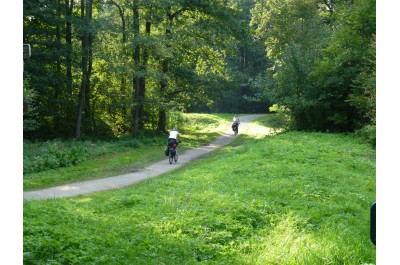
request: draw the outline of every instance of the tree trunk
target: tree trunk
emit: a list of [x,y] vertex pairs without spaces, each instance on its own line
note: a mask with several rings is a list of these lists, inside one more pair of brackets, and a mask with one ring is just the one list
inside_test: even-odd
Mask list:
[[86,0],[86,16],[85,13],[85,1],[81,1],[81,16],[85,21],[85,27],[84,32],[82,36],[82,72],[81,85],[79,97],[78,110],[76,122],[75,135],[76,139],[81,137],[81,130],[82,120],[83,114],[85,110],[85,102],[89,102],[87,101],[90,100],[85,98],[90,96],[89,94],[85,94],[89,92],[89,76],[91,69],[88,69],[90,53],[91,48],[90,47],[90,42],[89,29],[91,14],[92,5],[91,0]]
[[[55,87],[55,92],[54,97],[56,106],[55,107],[55,113],[53,113],[54,121],[54,127],[57,128],[57,134],[59,134],[62,127],[62,121],[61,117],[62,109],[62,105],[60,104],[61,98],[61,94],[63,90],[63,83],[59,81],[58,81]],[[62,51],[62,34],[61,24],[57,24],[56,29],[57,51],[57,52],[61,53]],[[57,58],[56,65],[57,63],[56,70],[56,76],[61,78],[62,74],[62,63],[61,56]],[[60,0],[58,3],[57,1],[57,18],[61,18],[62,10],[62,5]]]
[[[161,95],[165,96],[167,91],[168,82],[167,78],[169,67],[170,60],[168,58],[164,58],[162,62],[162,71],[164,75],[164,77],[162,81],[161,80],[160,91]],[[157,130],[162,132],[166,132],[166,111],[165,107],[161,104],[159,111],[159,117]],[[168,23],[165,34],[166,34],[167,38],[165,38],[169,41],[171,33],[172,21],[173,23],[174,16],[171,12],[171,7],[168,7],[167,10]]]
[[[140,100],[139,113],[139,117],[138,115],[139,121],[139,128],[143,128],[144,124],[144,105],[146,90],[146,78],[141,76],[140,81],[139,100]],[[147,71],[147,63],[149,55],[148,54],[148,48],[145,46],[143,46],[142,59],[142,71],[145,72]],[[151,26],[151,22],[147,21],[146,22],[146,35],[150,37]]]
[[87,126],[90,130],[91,132],[93,131],[92,124],[91,106],[90,102],[91,96],[90,98],[91,92],[91,77],[93,66],[93,48],[92,50],[93,36],[91,27],[92,13],[92,0],[87,0],[86,11],[86,20],[88,28],[87,37],[87,42],[88,66],[86,78],[85,89],[85,119],[87,122]]
[[[167,78],[166,76],[168,72],[169,66],[169,61],[168,59],[164,59],[162,63],[162,70],[164,74],[164,78],[161,82],[160,91],[162,95],[166,95],[166,91],[168,84]],[[163,105],[165,104],[160,104],[158,124],[157,130],[161,132],[166,132],[166,110],[164,106]],[[168,28],[167,30],[167,34],[170,34],[170,32]]]
[[73,84],[72,73],[72,12],[74,4],[74,0],[65,0],[66,16],[66,31],[65,36],[67,49],[66,56],[66,71],[67,87],[67,91],[71,93],[72,91]]
[[165,109],[161,108],[159,111],[158,124],[158,131],[162,132],[166,132],[166,113]]
[[[167,78],[166,76],[168,72],[169,65],[169,61],[168,59],[164,59],[162,63],[162,70],[164,74],[164,79],[161,81],[160,90],[161,95],[166,95],[166,91],[168,84]],[[157,130],[161,132],[166,132],[166,110],[162,103],[159,109],[159,117]]]
[[[135,76],[133,78],[134,96],[133,119],[133,137],[137,137],[139,130],[139,112],[140,90],[140,79],[135,72]],[[139,38],[140,32],[139,18],[138,1],[134,1],[133,14],[134,12],[133,22],[134,38]],[[136,46],[134,50],[134,59],[136,66],[139,66],[140,62],[140,45],[136,43]]]
[[[109,4],[115,5],[118,10],[121,19],[122,37],[122,41],[121,39],[123,46],[127,42],[126,21],[124,13],[124,9],[118,4],[114,1],[110,0]],[[125,77],[125,73],[121,73],[121,83],[120,88],[121,96],[124,100],[126,97],[126,90],[127,82]],[[125,121],[127,117],[127,109],[125,104],[123,104],[121,111],[124,122]],[[125,59],[126,51],[126,50],[124,48],[123,53]],[[126,128],[124,123],[123,127],[125,131]]]

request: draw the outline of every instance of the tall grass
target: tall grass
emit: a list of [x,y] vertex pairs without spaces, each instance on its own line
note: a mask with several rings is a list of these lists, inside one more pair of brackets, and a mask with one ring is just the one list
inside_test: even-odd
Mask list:
[[[351,264],[375,264],[375,246],[369,241],[369,207],[375,199],[375,150],[352,136],[331,134],[290,132],[264,138],[241,135],[230,145],[220,149],[202,160],[198,160],[173,172],[129,188],[68,199],[24,202],[24,264],[30,264]],[[267,125],[269,120],[263,120],[259,125]]]

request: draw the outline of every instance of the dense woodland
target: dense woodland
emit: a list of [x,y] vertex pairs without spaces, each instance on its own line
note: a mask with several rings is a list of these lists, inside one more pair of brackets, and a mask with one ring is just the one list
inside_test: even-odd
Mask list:
[[24,138],[31,139],[71,138],[130,135],[134,136],[151,131],[166,131],[170,125],[170,114],[175,112],[266,113],[272,110],[285,112],[297,130],[353,132],[360,129],[375,132],[375,57],[376,5],[375,0],[175,0],[158,1],[149,0],[23,0],[23,41],[32,47],[32,56],[24,60]]

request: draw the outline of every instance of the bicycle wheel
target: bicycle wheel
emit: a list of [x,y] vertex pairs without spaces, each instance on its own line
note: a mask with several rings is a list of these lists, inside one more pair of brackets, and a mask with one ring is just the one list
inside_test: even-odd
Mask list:
[[176,152],[176,156],[175,154],[174,158],[175,164],[178,160],[178,154]]
[[171,165],[173,161],[173,157],[171,153],[169,155],[169,162]]

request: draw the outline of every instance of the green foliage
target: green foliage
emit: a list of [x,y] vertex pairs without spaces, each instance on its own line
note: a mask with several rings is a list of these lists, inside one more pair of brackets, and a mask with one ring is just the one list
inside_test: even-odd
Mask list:
[[40,123],[36,120],[37,108],[34,104],[34,100],[37,95],[34,90],[31,89],[29,83],[29,78],[24,78],[23,95],[24,112],[23,119],[23,128],[24,132],[27,132],[36,130],[40,125]]
[[317,107],[317,98],[316,94],[317,90],[313,85],[311,73],[315,62],[319,57],[327,35],[325,26],[320,21],[320,12],[318,8],[318,1],[261,1],[253,10],[254,17],[252,23],[257,26],[256,35],[264,40],[267,47],[267,56],[275,61],[264,77],[270,81],[263,82],[257,81],[256,86],[264,86],[267,90],[266,95],[274,102],[286,107],[293,119],[294,125],[300,130],[302,126],[306,127],[319,122],[310,122],[311,117],[310,113],[317,112],[311,110]]
[[[82,35],[90,34],[91,77],[85,91],[85,103],[82,122],[82,136],[121,136],[133,131],[134,124],[138,124],[141,133],[147,130],[165,130],[168,125],[167,116],[175,116],[169,111],[240,112],[263,112],[273,103],[288,107],[295,128],[303,130],[326,131],[354,131],[365,125],[375,123],[375,78],[375,39],[376,9],[374,0],[338,1],[305,0],[211,1],[136,1],[134,5],[126,0],[94,2],[91,23],[85,24],[79,4],[74,2],[71,14],[66,11],[72,1],[52,1],[48,3],[24,0],[24,43],[31,43],[33,55],[24,62],[25,87],[31,92],[26,93],[34,112],[25,114],[25,138],[42,139],[71,138],[77,125],[77,114],[82,72]],[[72,35],[68,36],[69,25],[73,28]],[[139,95],[135,95],[135,88],[140,87]],[[140,113],[139,118],[134,114],[137,109]]]
[[364,64],[358,77],[353,81],[355,90],[349,96],[348,102],[364,113],[365,117],[372,124],[376,124],[376,41],[374,35],[373,38],[366,52]]
[[282,128],[286,130],[290,129],[291,124],[292,124],[291,120],[291,116],[288,114],[290,113],[285,107],[275,104],[268,109],[272,113],[277,113],[273,115],[269,122],[270,123],[269,125],[270,127],[278,129],[278,128]]
[[356,135],[360,136],[363,140],[375,147],[376,145],[376,125],[365,125],[365,126],[361,128],[362,129],[356,131],[355,135]]
[[269,61],[265,56],[264,43],[253,36],[253,31],[250,25],[251,17],[251,10],[255,4],[254,1],[240,0],[241,1],[230,1],[236,4],[238,9],[241,9],[240,16],[236,17],[246,27],[242,27],[246,30],[240,35],[235,52],[228,54],[226,58],[229,78],[226,82],[219,82],[217,87],[221,90],[213,97],[213,103],[211,107],[205,108],[199,108],[200,111],[211,111],[219,113],[265,113],[266,108],[269,104],[268,99],[260,96],[260,90],[253,85],[254,80],[258,74],[268,67]]
[[[23,42],[31,45],[32,49],[32,56],[24,61],[24,76],[29,78],[24,78],[24,85],[30,92],[36,94],[31,99],[30,106],[35,108],[34,119],[29,117],[25,120],[29,122],[29,127],[25,126],[25,128],[32,128],[24,132],[24,136],[30,138],[40,135],[44,138],[52,138],[70,136],[75,118],[76,111],[74,97],[74,91],[67,87],[68,82],[65,73],[65,65],[63,59],[69,56],[69,49],[65,42],[61,41],[66,38],[64,38],[62,29],[65,25],[65,17],[61,16],[62,12],[65,10],[62,1],[47,1],[49,2],[24,0],[23,7],[23,19],[24,31]],[[76,60],[74,71],[79,69],[79,64]],[[36,124],[32,124],[33,119]]]
[[[42,142],[36,142],[24,141],[24,174],[28,174],[45,171],[52,169],[70,167],[78,164],[92,157],[95,157],[110,152],[113,147],[110,143],[106,142],[86,141],[74,141],[76,140],[69,141],[57,139],[57,140]],[[137,145],[135,140],[132,140],[128,145],[126,141],[120,141],[118,151],[122,151],[124,147],[133,147]]]
[[257,3],[252,11],[253,15],[252,23],[256,28],[256,35],[265,41],[267,47],[267,56],[273,59],[274,63],[263,76],[266,81],[257,81],[256,85],[264,87],[266,95],[274,102],[287,107],[290,111],[295,127],[300,130],[329,131],[353,131],[367,124],[375,122],[375,10],[375,1],[338,1],[333,3],[329,10],[320,1],[308,0],[297,1],[289,0],[270,0]]
[[[291,132],[256,140],[250,136],[240,135],[235,142],[203,159],[163,176],[130,188],[67,199],[24,202],[24,239],[23,243],[24,263],[31,264],[273,264],[374,264],[376,250],[369,238],[369,207],[375,199],[375,150],[350,135]],[[266,119],[263,124],[268,125]]]
[[[162,129],[157,127],[159,120],[163,117],[160,112],[174,110],[197,110],[201,107],[211,108],[213,102],[220,96],[223,89],[234,83],[232,79],[233,71],[228,70],[227,60],[234,57],[243,36],[251,40],[246,23],[241,22],[241,10],[236,1],[223,2],[219,1],[137,1],[133,4],[125,0],[93,2],[93,14],[88,24],[81,12],[81,5],[75,1],[51,1],[45,4],[30,0],[24,0],[24,43],[29,43],[33,48],[33,55],[25,64],[25,73],[31,76],[31,89],[37,93],[33,103],[37,108],[36,118],[41,127],[30,126],[31,130],[25,136],[30,139],[40,139],[71,138],[77,126],[77,112],[81,85],[83,60],[87,51],[82,50],[82,37],[89,36],[90,56],[89,68],[90,79],[85,90],[85,104],[83,108],[82,137],[99,136],[120,136],[133,131],[134,119],[138,119],[140,131]],[[139,96],[135,95],[136,86],[141,87]],[[140,108],[140,118],[132,114]],[[68,28],[72,28],[72,35],[68,37]]]
[[185,124],[186,120],[184,117],[183,113],[179,112],[169,112],[168,119],[168,124],[169,124],[168,128],[170,131],[173,127],[178,128],[178,132]]

